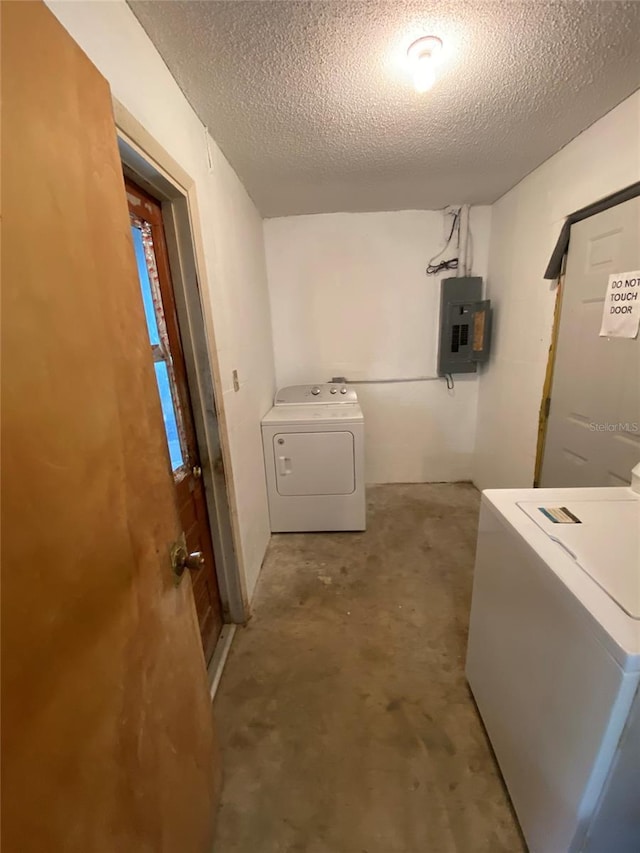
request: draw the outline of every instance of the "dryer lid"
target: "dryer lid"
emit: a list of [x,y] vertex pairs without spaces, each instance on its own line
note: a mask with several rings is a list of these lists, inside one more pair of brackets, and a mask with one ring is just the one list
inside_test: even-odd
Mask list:
[[277,425],[281,427],[289,425],[300,425],[305,424],[317,426],[318,430],[322,431],[325,426],[340,424],[363,424],[363,415],[360,407],[356,402],[349,405],[332,405],[328,404],[323,406],[301,405],[274,405],[262,420],[263,427]]
[[274,406],[330,404],[356,404],[358,400],[356,390],[346,384],[332,383],[324,383],[313,385],[298,385],[283,387],[276,392]]

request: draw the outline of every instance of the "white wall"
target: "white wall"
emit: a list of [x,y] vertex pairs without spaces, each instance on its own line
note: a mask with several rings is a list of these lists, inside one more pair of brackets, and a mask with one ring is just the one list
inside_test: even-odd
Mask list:
[[[110,83],[113,94],[196,182],[205,254],[207,283],[211,297],[216,349],[223,385],[221,429],[226,427],[231,460],[231,506],[239,564],[249,598],[253,591],[270,534],[260,435],[260,419],[271,405],[274,389],[274,369],[261,218],[236,175],[212,140],[213,169],[208,168],[205,130],[138,21],[123,0],[105,3],[47,1],[49,7]],[[240,392],[233,391],[232,370],[239,370]]]
[[555,286],[542,278],[565,216],[600,198],[640,180],[640,92],[637,92],[554,155],[493,205],[488,294],[493,301],[495,316],[492,361],[481,376],[478,415],[478,427],[473,480],[479,488],[532,486],[535,464],[538,418],[549,347],[555,298]]
[[[443,246],[443,214],[432,210],[373,213],[347,213],[274,218],[264,222],[277,385],[326,381],[337,374],[353,379],[390,378],[435,375],[439,314],[439,278],[425,276],[427,261]],[[477,377],[456,377],[456,388],[448,393],[444,380],[406,384],[357,386],[365,417],[367,482],[413,482],[470,479],[476,425]],[[486,276],[488,256],[490,208],[473,208],[471,217],[474,251],[474,273]]]

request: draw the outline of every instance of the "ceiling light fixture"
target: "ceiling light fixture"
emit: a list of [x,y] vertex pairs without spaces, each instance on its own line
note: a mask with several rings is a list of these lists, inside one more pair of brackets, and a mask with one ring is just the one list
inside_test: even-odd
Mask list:
[[436,36],[425,36],[413,42],[408,49],[407,53],[412,71],[415,90],[420,93],[427,91],[432,88],[436,79],[435,70],[440,52],[442,48],[442,41]]

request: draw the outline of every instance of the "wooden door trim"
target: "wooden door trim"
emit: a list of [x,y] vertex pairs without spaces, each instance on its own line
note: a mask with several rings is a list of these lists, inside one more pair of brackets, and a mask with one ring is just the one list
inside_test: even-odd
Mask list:
[[134,117],[114,97],[113,105],[121,159],[126,172],[139,185],[161,200],[165,231],[192,399],[197,441],[203,466],[207,506],[212,534],[220,595],[225,619],[241,624],[247,621],[249,614],[246,575],[240,545],[241,541],[229,440],[229,430],[224,407],[223,387],[215,340],[211,292],[206,267],[195,182]]
[[550,410],[553,375],[559,332],[562,297],[566,265],[566,255],[562,272],[558,279],[556,293],[551,336],[539,415],[536,456],[533,487],[538,487],[540,480],[544,455],[544,451]]

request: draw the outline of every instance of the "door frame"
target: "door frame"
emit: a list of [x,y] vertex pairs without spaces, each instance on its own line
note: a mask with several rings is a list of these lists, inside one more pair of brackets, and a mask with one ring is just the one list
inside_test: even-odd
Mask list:
[[241,624],[247,621],[249,613],[245,576],[241,569],[240,534],[235,501],[228,431],[223,405],[222,384],[215,341],[211,295],[207,280],[195,182],[128,111],[120,102],[112,98],[119,150],[124,173],[161,202],[174,293],[192,403],[196,435],[200,456],[224,621]]
[[[551,332],[551,337],[539,412],[537,443],[533,487],[539,487],[542,470],[550,409],[556,355],[559,336],[565,278],[570,245],[570,230],[572,225],[624,203],[640,195],[640,182],[636,182],[569,215],[566,219],[562,231],[547,269],[546,278],[554,263],[559,263],[559,272],[555,282],[556,294]],[[558,253],[564,248],[562,256],[558,259]]]
[[550,411],[553,377],[559,332],[563,290],[567,255],[565,255],[562,264],[562,270],[557,281],[551,336],[541,402],[539,411],[538,430],[533,487],[538,488],[542,470],[547,430]]

